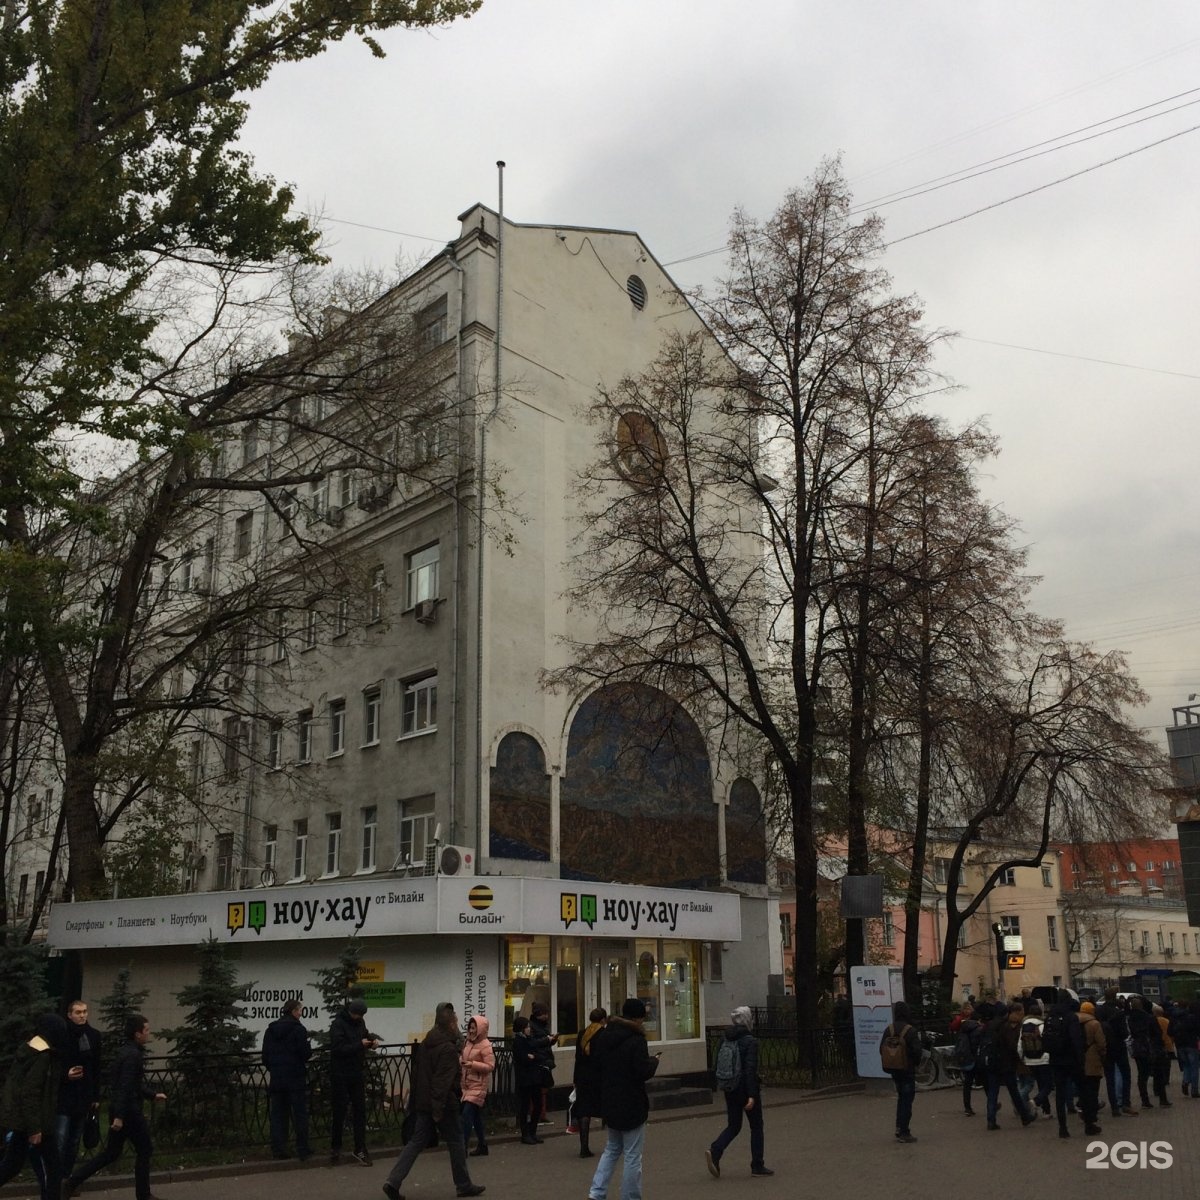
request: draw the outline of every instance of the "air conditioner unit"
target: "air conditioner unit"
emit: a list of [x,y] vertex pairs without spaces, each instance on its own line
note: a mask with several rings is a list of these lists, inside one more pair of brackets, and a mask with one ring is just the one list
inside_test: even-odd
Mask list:
[[1149,953],[1149,947],[1142,945],[1138,947],[1138,953],[1142,956],[1147,956]]
[[436,622],[437,616],[436,612],[438,601],[434,599],[425,599],[417,602],[414,608],[414,614],[417,621],[423,624],[432,624]]
[[447,876],[475,876],[475,853],[473,847],[446,845],[439,848],[438,873]]
[[344,524],[345,518],[345,514],[343,508],[330,508],[326,514],[326,520],[332,527],[340,527]]

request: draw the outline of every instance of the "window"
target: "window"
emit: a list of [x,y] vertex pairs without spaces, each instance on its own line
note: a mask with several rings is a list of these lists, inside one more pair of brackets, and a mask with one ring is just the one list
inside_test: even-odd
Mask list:
[[294,822],[293,840],[294,844],[293,859],[293,871],[292,878],[298,880],[302,879],[306,876],[307,866],[308,823],[306,819],[301,819]]
[[967,924],[965,922],[959,926],[957,938],[957,945],[959,949],[964,949],[968,946]]
[[29,874],[22,874],[20,878],[17,902],[17,909],[16,916],[21,917],[26,915],[28,900],[28,894]]
[[1081,871],[1081,867],[1079,863],[1075,861],[1072,861],[1071,866],[1071,872],[1074,874],[1079,874]]
[[398,858],[403,862],[420,863],[425,860],[427,850],[431,849],[436,825],[434,818],[434,801],[432,796],[400,802]]
[[1168,933],[1169,943],[1169,948],[1173,954],[1176,950],[1176,933],[1172,931]]
[[237,517],[235,523],[234,556],[239,559],[250,555],[252,549],[253,527],[253,512],[247,512]]
[[1003,935],[1020,936],[1020,918],[1017,916],[1001,916],[999,920],[1001,927],[1001,931]]
[[214,856],[214,889],[218,891],[228,891],[233,889],[233,836],[230,832],[217,835]]
[[1096,929],[1092,929],[1090,933],[1090,944],[1093,952],[1099,952],[1102,947],[1102,940],[1101,933]]
[[224,770],[226,778],[234,777],[238,770],[240,757],[244,751],[247,738],[246,729],[239,717],[233,716],[225,719],[222,728]]
[[895,931],[893,914],[886,909],[883,913],[883,941],[885,946],[892,947],[895,945]]
[[49,834],[50,818],[55,806],[53,790],[48,788],[45,794],[44,803],[41,810],[41,819],[40,832],[44,836]]
[[328,476],[310,483],[309,506],[310,518],[315,521],[323,520],[327,517],[329,509],[329,492],[330,486]]
[[386,584],[383,566],[377,566],[372,569],[370,578],[368,604],[368,623],[375,623],[382,619],[384,603],[384,595]]
[[283,722],[277,719],[270,722],[268,728],[267,751],[267,765],[269,770],[276,771],[282,769],[283,763]]
[[286,489],[278,496],[278,510],[281,524],[280,537],[286,536],[297,519],[299,506],[297,494],[294,489]]
[[709,982],[723,982],[723,943],[716,941],[705,943],[706,953],[706,977]]
[[272,621],[273,625],[272,634],[272,649],[271,658],[273,663],[278,663],[287,659],[287,614],[285,609],[276,609]]
[[1130,873],[1136,873],[1137,869],[1137,864],[1131,860],[1128,864],[1128,869]]
[[1004,869],[1000,874],[997,881],[998,886],[1015,886],[1015,868],[1010,867]]
[[34,892],[34,898],[35,902],[42,902],[44,898],[46,876],[44,870],[40,870],[35,873]]
[[339,596],[336,601],[334,629],[333,635],[336,639],[345,636],[349,627],[349,598],[344,596]]
[[278,858],[278,827],[274,825],[266,825],[264,831],[263,864],[264,870],[276,871]]
[[1058,950],[1058,941],[1057,918],[1054,914],[1046,916],[1047,928],[1047,940],[1049,950],[1054,951]]
[[362,839],[361,846],[360,871],[367,872],[375,870],[376,864],[377,830],[377,807],[373,805],[362,808]]
[[1157,950],[1161,952],[1165,948],[1163,931],[1159,929],[1156,933]]
[[34,835],[35,826],[40,818],[40,800],[35,796],[30,796],[26,803],[26,820],[24,834],[25,840],[31,840]]
[[249,631],[244,627],[240,627],[234,633],[230,647],[229,670],[231,674],[240,677],[244,676],[252,660]]
[[1042,882],[1044,887],[1052,887],[1052,871],[1051,867],[1045,865],[1041,867],[1041,872]]
[[446,341],[447,331],[448,301],[445,295],[424,308],[416,315],[415,324],[418,352],[423,353],[435,348]]
[[1161,863],[1161,867],[1164,872],[1175,870],[1175,862],[1172,860],[1166,860]]
[[1109,870],[1110,874],[1119,874],[1119,866],[1117,862],[1113,862],[1109,864]]
[[406,556],[406,607],[413,608],[419,601],[437,599],[439,592],[438,567],[440,546],[436,543]]
[[437,675],[433,674],[404,684],[401,738],[435,730],[437,717]]
[[329,721],[329,749],[328,753],[330,757],[342,754],[345,748],[345,725],[346,707],[344,699],[329,701],[328,713]]
[[1155,865],[1153,861],[1147,861],[1145,864],[1145,871],[1149,872],[1153,872]]
[[1136,947],[1136,932],[1132,929],[1129,931],[1130,935],[1130,949],[1135,951]]
[[338,506],[342,509],[346,509],[352,506],[357,498],[357,485],[354,473],[348,470],[340,473],[337,483]]
[[792,942],[792,917],[790,912],[784,912],[780,914],[780,926],[781,943],[784,949],[791,948]]
[[307,709],[300,713],[298,719],[298,753],[297,762],[302,763],[311,763],[312,753],[313,725],[313,709]]
[[243,466],[247,466],[257,458],[258,452],[258,426],[253,422],[249,422],[241,429],[241,461]]
[[1150,946],[1150,942],[1149,931],[1143,930],[1141,934],[1141,943],[1143,948],[1148,951]]
[[327,815],[327,837],[325,867],[324,875],[331,876],[338,874],[340,867],[341,839],[342,834],[341,819],[341,813],[332,813]]
[[307,652],[315,649],[318,643],[318,632],[319,614],[315,605],[310,605],[305,609],[302,639],[302,649]]
[[379,743],[381,732],[381,693],[378,686],[363,691],[363,745],[374,745]]

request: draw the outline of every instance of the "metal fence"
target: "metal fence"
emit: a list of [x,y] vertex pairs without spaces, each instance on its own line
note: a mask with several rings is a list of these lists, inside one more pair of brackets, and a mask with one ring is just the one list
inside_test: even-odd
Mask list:
[[[166,1151],[238,1147],[248,1150],[269,1146],[268,1073],[256,1054],[238,1055],[147,1057],[144,1077],[148,1087],[169,1097],[166,1104],[146,1105],[156,1145]],[[382,1046],[366,1060],[367,1129],[397,1144],[410,1088],[413,1043]],[[308,1106],[311,1138],[318,1141],[329,1137],[331,1108],[328,1052],[317,1050],[308,1067]],[[507,1040],[492,1040],[497,1064],[485,1112],[492,1117],[511,1118],[516,1109],[511,1050]]]
[[[798,1030],[794,1021],[790,1024],[764,1019],[755,1023],[753,1031],[758,1043],[758,1075],[767,1085],[817,1088],[856,1080],[853,1030],[821,1027]],[[714,1069],[716,1057],[726,1026],[707,1028],[708,1058],[710,1071]]]

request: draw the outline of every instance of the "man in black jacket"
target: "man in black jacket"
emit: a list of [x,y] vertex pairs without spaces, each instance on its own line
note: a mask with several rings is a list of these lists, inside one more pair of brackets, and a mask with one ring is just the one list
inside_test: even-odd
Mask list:
[[1104,994],[1104,1001],[1097,1007],[1095,1015],[1104,1029],[1107,1052],[1104,1069],[1110,1112],[1113,1117],[1124,1115],[1138,1115],[1137,1110],[1131,1107],[1131,1086],[1132,1080],[1127,1043],[1129,1032],[1124,1004],[1118,996],[1117,988],[1109,987]]
[[416,1115],[415,1129],[381,1188],[390,1200],[403,1200],[399,1188],[423,1149],[434,1141],[435,1133],[446,1143],[457,1195],[463,1197],[479,1196],[486,1188],[472,1182],[467,1168],[461,1112],[460,1062],[458,1045],[459,1025],[453,1005],[447,1002],[437,1006],[434,1026],[415,1049],[410,1104]]
[[90,1114],[98,1109],[100,1096],[100,1058],[101,1036],[88,1022],[89,1008],[84,1000],[75,1000],[68,1007],[68,1044],[70,1049],[64,1061],[58,1096],[57,1125],[56,1136],[63,1175],[68,1176],[74,1167],[85,1122]]
[[725,1041],[734,1044],[739,1065],[736,1077],[727,1084],[718,1079],[722,1087],[727,1109],[727,1125],[705,1154],[708,1169],[715,1178],[720,1178],[720,1162],[724,1152],[741,1131],[744,1116],[750,1127],[751,1174],[755,1176],[769,1176],[775,1173],[764,1165],[764,1136],[760,1086],[757,1067],[758,1043],[751,1031],[752,1015],[750,1007],[742,1006],[732,1010],[730,1026],[725,1030]]
[[132,1014],[125,1019],[125,1040],[114,1062],[109,1108],[110,1129],[104,1150],[72,1173],[62,1186],[63,1200],[68,1200],[83,1182],[96,1172],[116,1161],[122,1154],[126,1140],[132,1141],[135,1151],[135,1200],[157,1200],[150,1193],[150,1164],[153,1148],[148,1124],[142,1110],[142,1102],[146,1099],[166,1101],[166,1094],[153,1092],[144,1082],[144,1048],[151,1036],[149,1021],[142,1014]]
[[312,1054],[308,1033],[300,1020],[302,1005],[300,1000],[293,998],[284,1003],[280,1017],[265,1030],[262,1047],[262,1059],[269,1072],[269,1103],[270,1135],[273,1156],[278,1159],[287,1158],[289,1119],[295,1130],[297,1156],[302,1162],[309,1158],[306,1065]]
[[913,1022],[911,1010],[904,1001],[893,1004],[893,1020],[885,1029],[880,1041],[881,1058],[886,1044],[897,1037],[903,1045],[905,1065],[889,1067],[884,1058],[884,1070],[891,1075],[896,1091],[895,1136],[898,1141],[905,1143],[915,1143],[917,1139],[911,1132],[910,1125],[916,1089],[916,1070],[921,1061],[922,1048],[919,1034]]
[[611,1018],[605,1028],[592,1039],[592,1054],[598,1058],[600,1078],[600,1113],[607,1127],[607,1141],[589,1188],[589,1200],[606,1200],[609,1183],[619,1158],[624,1157],[621,1200],[640,1200],[644,1137],[649,1109],[646,1083],[658,1069],[659,1056],[650,1056],[643,1026],[647,1010],[640,998],[625,999],[620,1018]]
[[1087,1086],[1083,1076],[1085,1053],[1085,1036],[1070,994],[1060,989],[1058,1002],[1051,1007],[1043,1026],[1043,1046],[1053,1070],[1056,1113],[1058,1120],[1060,1138],[1070,1138],[1067,1121],[1069,1088],[1073,1087],[1076,1095],[1082,1096]]
[[370,1166],[372,1161],[366,1147],[366,1116],[365,1077],[367,1052],[377,1047],[380,1041],[365,1027],[366,1002],[354,998],[334,1016],[330,1033],[330,1066],[332,1118],[330,1165],[336,1165],[340,1160],[345,1121],[348,1109],[352,1111],[354,1146],[353,1157],[363,1166]]

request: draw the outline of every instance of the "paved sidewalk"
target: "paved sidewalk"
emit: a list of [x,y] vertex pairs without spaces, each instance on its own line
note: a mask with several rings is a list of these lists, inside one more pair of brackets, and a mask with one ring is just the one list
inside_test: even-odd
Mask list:
[[[1102,1136],[1087,1138],[1078,1119],[1069,1141],[1058,1139],[1056,1122],[1041,1120],[1024,1130],[1002,1111],[1000,1132],[987,1132],[983,1116],[963,1117],[957,1088],[927,1092],[917,1096],[912,1128],[920,1140],[915,1145],[898,1145],[893,1138],[894,1095],[886,1082],[851,1094],[802,1102],[802,1094],[769,1088],[765,1115],[766,1161],[777,1173],[774,1178],[750,1178],[748,1130],[729,1148],[720,1181],[709,1178],[702,1152],[723,1126],[723,1104],[656,1115],[646,1136],[644,1194],[647,1200],[716,1200],[753,1194],[766,1200],[838,1194],[944,1199],[1029,1194],[1060,1200],[1193,1200],[1200,1192],[1200,1102],[1179,1098],[1172,1108],[1104,1122]],[[227,1200],[377,1200],[393,1154],[375,1150],[376,1165],[366,1169],[352,1162],[338,1167],[254,1164],[217,1177],[211,1171],[167,1173],[168,1161],[158,1158],[153,1190],[165,1200],[207,1200],[217,1193]],[[562,1134],[560,1123],[541,1146],[524,1146],[513,1140],[495,1140],[489,1157],[468,1159],[474,1180],[487,1186],[487,1200],[585,1200],[595,1160],[579,1160],[577,1137]],[[454,1189],[445,1152],[425,1151],[404,1186],[405,1200],[453,1200]],[[1135,1145],[1117,1154],[1138,1159],[1140,1143],[1147,1143],[1147,1166],[1087,1168],[1087,1159],[1108,1161],[1108,1149],[1123,1139]],[[1168,1142],[1174,1165],[1160,1170],[1150,1165],[1149,1143]],[[79,1195],[100,1195],[111,1182],[94,1180]],[[130,1196],[131,1178],[110,1181]],[[619,1200],[619,1169],[608,1200]],[[603,1146],[603,1135],[593,1138],[593,1150]]]

